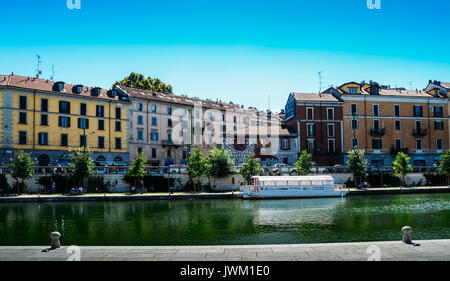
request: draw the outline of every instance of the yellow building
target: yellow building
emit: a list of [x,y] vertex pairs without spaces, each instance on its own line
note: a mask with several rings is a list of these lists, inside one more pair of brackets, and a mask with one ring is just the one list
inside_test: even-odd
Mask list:
[[331,88],[326,91],[343,100],[344,150],[348,151],[355,146],[364,149],[372,167],[385,166],[391,166],[395,155],[399,151],[406,152],[411,158],[411,163],[415,166],[431,166],[437,162],[441,154],[448,149],[449,143],[448,105],[447,96],[432,91],[409,91],[403,88],[391,88],[387,86],[381,86],[376,82],[364,83],[349,82],[338,87]]
[[86,144],[93,153],[93,158],[99,165],[110,164],[124,165],[128,163],[128,109],[130,101],[128,96],[119,95],[116,91],[70,84],[11,74],[12,75],[0,75],[0,122],[2,130],[0,134],[1,146],[0,165],[5,165],[13,157],[16,150],[21,149],[32,153],[32,157],[36,159],[39,166],[56,165],[62,163],[69,150],[76,150]]

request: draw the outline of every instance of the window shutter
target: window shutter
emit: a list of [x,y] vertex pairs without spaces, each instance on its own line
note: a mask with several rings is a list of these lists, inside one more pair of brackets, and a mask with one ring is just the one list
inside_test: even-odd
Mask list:
[[67,127],[68,127],[72,126],[70,125],[71,123],[71,118],[69,117],[67,117]]
[[81,118],[78,118],[78,128],[81,128]]
[[59,116],[58,119],[58,126],[61,127],[62,125],[62,116]]
[[89,129],[89,120],[87,117],[85,120],[86,129]]

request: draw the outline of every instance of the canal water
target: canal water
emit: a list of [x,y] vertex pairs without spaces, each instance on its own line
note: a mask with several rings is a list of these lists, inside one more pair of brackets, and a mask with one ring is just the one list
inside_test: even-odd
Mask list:
[[0,245],[50,245],[49,233],[56,230],[62,233],[61,241],[63,245],[221,245],[248,244],[276,244],[332,242],[400,240],[402,235],[400,227],[408,225],[413,227],[412,239],[439,239],[450,238],[450,194],[429,194],[425,195],[395,195],[383,196],[313,199],[249,201],[239,200],[138,201],[118,202],[25,203],[0,203]]

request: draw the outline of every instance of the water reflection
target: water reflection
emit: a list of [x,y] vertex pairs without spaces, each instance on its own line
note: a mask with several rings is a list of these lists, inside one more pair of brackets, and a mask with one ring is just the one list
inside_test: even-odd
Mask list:
[[65,245],[73,244],[82,245],[189,245],[301,243],[390,240],[399,240],[401,236],[400,230],[403,225],[414,226],[414,239],[434,239],[450,237],[450,194],[432,194],[428,195],[387,196],[286,200],[244,201],[240,200],[154,201],[112,202],[33,203],[29,204],[6,203],[0,205],[0,245],[47,245],[49,241],[48,234],[56,229],[63,234],[62,241]]

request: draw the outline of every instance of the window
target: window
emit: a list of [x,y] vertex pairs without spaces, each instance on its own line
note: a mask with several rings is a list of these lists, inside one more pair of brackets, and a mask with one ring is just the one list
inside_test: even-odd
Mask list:
[[121,109],[120,107],[116,107],[115,112],[115,118],[117,119],[121,119]]
[[86,143],[87,143],[86,136],[87,135],[80,135],[80,147],[87,146]]
[[19,124],[27,124],[27,113],[25,112],[19,112]]
[[41,145],[48,145],[48,133],[39,133],[38,136],[38,144]]
[[309,153],[313,153],[315,149],[315,141],[312,139],[308,139],[307,142],[307,149]]
[[48,99],[46,99],[42,98],[41,101],[41,111],[46,112],[48,112]]
[[170,119],[166,120],[168,121],[168,127],[172,127],[172,120]]
[[104,117],[104,106],[102,105],[97,105],[96,108],[96,116],[99,117]]
[[435,124],[435,130],[443,130],[443,121],[436,121],[434,122]]
[[394,115],[395,117],[399,117],[400,115],[400,105],[394,105]]
[[137,130],[137,139],[139,140],[143,140],[143,130]]
[[349,90],[349,94],[357,94],[358,92],[358,88],[354,87],[351,87],[347,90]]
[[434,106],[433,110],[434,112],[434,117],[441,117],[443,116],[443,112],[442,108],[443,110],[442,106]]
[[328,126],[328,136],[330,137],[334,137],[335,135],[335,128],[334,124],[330,124],[326,125]]
[[58,123],[59,127],[66,127],[66,128],[70,127],[70,117],[66,116],[59,116],[59,121],[58,119],[59,125]]
[[395,148],[396,150],[400,150],[402,147],[401,143],[401,139],[395,139]]
[[137,120],[137,124],[139,125],[143,125],[143,116],[141,115],[136,116],[138,117]]
[[289,150],[290,148],[290,146],[289,139],[285,138],[281,140],[281,149],[285,150]]
[[19,144],[27,144],[27,132],[25,131],[19,131]]
[[421,151],[422,149],[422,139],[416,139],[416,151]]
[[167,139],[170,143],[172,140],[172,134],[173,133],[169,132],[167,134]]
[[154,148],[152,148],[152,150],[151,154],[152,158],[156,158],[157,152],[158,151]]
[[334,153],[335,151],[335,140],[333,139],[328,139],[328,153]]
[[140,112],[144,111],[143,110],[143,104],[142,103],[138,103],[137,106],[137,110]]
[[98,148],[103,148],[105,147],[104,142],[105,144],[105,140],[104,136],[99,136],[98,139]]
[[61,134],[61,146],[68,146],[68,135],[66,134]]
[[237,123],[237,116],[233,116],[233,122],[236,123]]
[[167,107],[167,114],[170,115],[172,114],[172,107],[168,106],[170,107]]
[[436,148],[438,151],[442,151],[443,149],[442,139],[437,139],[436,142]]
[[414,117],[422,117],[422,106],[414,106],[413,109],[414,113]]
[[89,119],[85,118],[78,118],[78,128],[83,129],[88,129],[89,127]]
[[382,139],[372,139],[372,149],[376,149],[377,150],[382,149]]
[[330,120],[334,120],[334,108],[327,108],[327,119]]
[[121,149],[122,148],[121,143],[121,138],[115,138],[115,145],[116,149]]
[[401,130],[401,120],[395,120],[394,122],[394,126],[395,130]]
[[81,103],[80,106],[80,115],[85,116],[87,115],[87,110],[86,105],[85,103]]
[[187,152],[188,151],[184,150],[182,152],[182,159],[186,160],[187,158]]
[[152,117],[152,126],[157,126],[157,117]]
[[119,131],[120,133],[121,129],[121,121],[116,121],[115,124],[115,131]]
[[156,105],[152,105],[152,113],[156,113],[157,110]]
[[307,120],[312,120],[314,119],[313,108],[308,108],[310,107],[306,108],[307,112]]
[[49,125],[48,124],[48,115],[46,114],[41,114],[41,116],[40,125],[45,126]]
[[104,120],[100,119],[99,121],[98,119],[98,130],[104,130]]
[[379,116],[379,105],[377,104],[373,104],[373,116]]
[[422,122],[418,120],[416,120],[415,123],[415,127],[417,131],[420,131],[422,127]]
[[20,96],[19,99],[19,108],[22,109],[27,109],[27,97],[25,96]]
[[358,120],[352,119],[351,122],[351,129],[353,130],[357,130],[358,128]]
[[307,124],[307,136],[315,136],[315,125],[313,124]]
[[359,148],[359,146],[358,139],[353,138],[352,141],[352,148]]
[[373,127],[374,131],[379,132],[380,130],[380,121],[378,120],[373,120]]
[[142,147],[138,147],[137,150],[138,153],[142,153],[143,152],[143,148]]
[[158,141],[159,135],[158,137],[158,132],[156,131],[152,131],[150,135],[151,142],[152,141]]
[[64,101],[60,101],[59,104],[59,113],[71,114],[70,113],[70,102]]
[[357,115],[358,112],[357,108],[357,104],[351,104],[351,115]]

